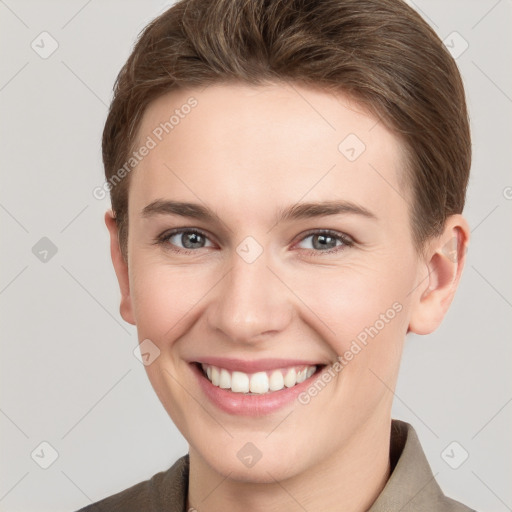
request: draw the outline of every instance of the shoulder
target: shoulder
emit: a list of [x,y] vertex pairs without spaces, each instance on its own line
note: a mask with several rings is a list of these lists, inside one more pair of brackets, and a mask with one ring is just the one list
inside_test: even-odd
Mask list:
[[474,510],[444,494],[437,482],[422,448],[416,432],[411,425],[403,421],[393,419],[391,426],[390,451],[391,474],[384,488],[371,508],[369,512],[388,512],[392,510],[400,510],[404,512],[428,512],[434,510],[438,512],[475,512]]
[[182,512],[186,506],[186,497],[188,490],[188,471],[189,463],[188,454],[178,459],[169,469],[153,475],[150,479],[138,483],[126,489],[86,506],[75,512],[133,512],[137,511],[154,512],[162,510],[164,505],[169,512]]
[[478,512],[471,508],[470,508],[463,504],[444,495],[442,504],[444,508],[441,510],[448,512]]

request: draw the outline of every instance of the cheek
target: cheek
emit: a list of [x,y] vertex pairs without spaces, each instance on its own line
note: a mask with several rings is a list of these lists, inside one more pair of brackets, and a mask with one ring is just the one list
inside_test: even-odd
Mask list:
[[152,262],[134,261],[134,269],[131,281],[131,294],[135,318],[140,336],[148,337],[158,344],[178,336],[182,325],[187,323],[188,316],[207,291],[209,283],[205,275],[196,269],[160,264],[153,264]]
[[[367,268],[333,272],[330,276],[325,275],[315,280],[315,287],[310,288],[307,302],[329,328],[323,339],[337,355],[339,365],[333,366],[336,377],[336,384],[331,389],[330,402],[340,404],[360,421],[392,399],[392,394],[388,391],[394,388],[398,372],[407,325],[408,306],[406,302],[406,296],[409,291],[407,279],[397,279],[392,267],[380,267],[380,270]],[[335,419],[339,414],[339,410],[334,408],[332,414]]]
[[399,357],[399,348],[406,332],[407,322],[408,296],[412,281],[407,269],[402,267],[403,272],[397,272],[394,264],[390,264],[371,267],[334,269],[330,272],[318,273],[312,283],[304,276],[304,296],[308,298],[308,305],[328,328],[326,339],[338,356],[346,355],[346,359],[350,361],[357,359],[365,366],[376,363],[380,366],[386,364],[392,365]]

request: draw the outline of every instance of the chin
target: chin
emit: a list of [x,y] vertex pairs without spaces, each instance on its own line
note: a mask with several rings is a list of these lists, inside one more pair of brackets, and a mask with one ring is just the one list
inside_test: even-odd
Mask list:
[[235,437],[232,448],[225,448],[215,452],[199,453],[212,470],[221,475],[235,481],[250,483],[263,483],[268,484],[286,480],[293,477],[307,469],[308,461],[304,459],[299,465],[298,456],[295,449],[285,452],[269,446],[260,450],[248,441],[242,440],[238,442]]

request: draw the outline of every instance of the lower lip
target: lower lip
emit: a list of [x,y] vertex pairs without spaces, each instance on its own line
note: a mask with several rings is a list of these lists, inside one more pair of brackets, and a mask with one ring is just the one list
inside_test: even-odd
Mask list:
[[290,388],[283,388],[282,390],[270,392],[265,394],[246,394],[233,392],[219,387],[212,384],[195,363],[191,363],[192,370],[198,379],[199,384],[202,390],[209,400],[221,410],[230,414],[249,416],[263,416],[278,410],[294,401],[301,392],[305,391],[318,376],[324,367],[302,382]]

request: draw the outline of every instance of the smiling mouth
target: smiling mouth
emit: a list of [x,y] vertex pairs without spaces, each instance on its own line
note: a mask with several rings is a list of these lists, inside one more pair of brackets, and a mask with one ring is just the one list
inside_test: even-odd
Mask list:
[[195,362],[196,367],[199,368],[205,378],[209,380],[214,386],[236,393],[240,393],[248,395],[259,395],[277,392],[287,388],[291,388],[299,384],[312,377],[323,369],[327,365],[321,364],[308,366],[302,365],[257,372],[251,374],[239,371],[232,371],[209,364]]

